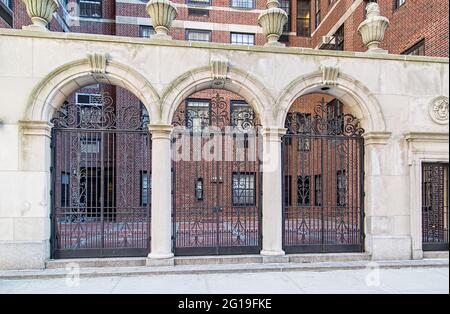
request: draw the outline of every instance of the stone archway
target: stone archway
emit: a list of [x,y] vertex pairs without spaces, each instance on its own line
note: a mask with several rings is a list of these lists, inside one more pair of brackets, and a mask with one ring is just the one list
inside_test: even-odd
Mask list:
[[[157,92],[146,78],[137,71],[129,66],[113,60],[108,61],[106,55],[95,55],[84,59],[71,62],[55,69],[43,79],[39,83],[33,90],[29,97],[26,111],[24,115],[24,121],[44,121],[49,122],[55,110],[59,108],[68,96],[78,89],[88,85],[101,83],[114,85],[123,87],[132,93],[144,104],[153,120],[159,119],[160,115],[160,98]],[[91,59],[96,56],[99,58],[104,58],[103,65],[96,68],[95,61]]]
[[351,112],[356,118],[360,119],[363,126],[367,133],[378,132],[384,132],[386,129],[386,123],[379,102],[370,90],[360,82],[350,76],[339,72],[333,81],[325,81],[323,71],[318,71],[307,75],[302,76],[292,82],[282,93],[277,99],[274,114],[278,126],[284,127],[284,122],[290,107],[300,96],[316,92],[330,95],[335,97],[346,103]]

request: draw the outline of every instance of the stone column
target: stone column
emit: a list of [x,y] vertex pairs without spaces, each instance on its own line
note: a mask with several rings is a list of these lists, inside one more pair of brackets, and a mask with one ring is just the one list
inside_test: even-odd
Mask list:
[[[409,236],[407,210],[409,205],[407,199],[409,194],[407,181],[403,173],[403,166],[401,162],[402,149],[398,141],[393,139],[390,132],[371,132],[364,135],[365,141],[365,217],[366,251],[371,254],[373,260],[405,260],[411,258],[411,237]],[[397,166],[402,167],[396,170]]]
[[263,158],[262,162],[263,178],[263,211],[262,215],[263,247],[261,254],[264,258],[264,262],[287,262],[283,248],[283,238],[282,221],[283,217],[282,208],[282,165],[281,142],[281,137],[286,133],[286,129],[274,128],[269,127],[262,130],[263,140]]
[[169,266],[174,264],[172,248],[172,201],[171,192],[172,186],[171,181],[172,177],[171,172],[171,137],[173,126],[169,125],[150,125],[149,129],[152,135],[152,184],[151,182],[152,192],[151,199],[152,203],[151,222],[151,252],[147,261],[147,266]]
[[33,24],[29,26],[24,26],[23,29],[31,30],[44,31],[48,31],[47,24],[51,21],[53,17],[53,13],[59,9],[59,4],[57,0],[21,0],[25,4],[28,16],[31,18]]
[[386,29],[387,29],[390,23],[386,17],[381,16],[380,8],[378,4],[374,2],[370,2],[366,8],[366,19],[362,22],[358,28],[359,33],[361,34],[364,45],[368,48],[367,52],[372,53],[382,53],[386,54],[389,52],[378,47],[382,41],[383,41]]
[[288,19],[287,13],[283,10],[279,8],[280,4],[277,0],[267,0],[267,9],[261,13],[258,19],[258,24],[262,27],[264,35],[266,36],[267,40],[266,46],[286,46],[278,41],[283,32],[283,26],[287,23]]
[[147,12],[151,18],[153,27],[154,27],[156,34],[152,38],[168,40],[173,39],[169,35],[169,31],[173,20],[177,18],[178,13],[176,8],[172,2],[168,0],[151,0],[147,3],[146,8]]

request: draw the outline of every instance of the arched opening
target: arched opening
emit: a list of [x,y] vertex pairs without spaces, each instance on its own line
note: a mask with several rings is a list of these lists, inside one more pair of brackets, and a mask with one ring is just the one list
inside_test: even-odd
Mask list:
[[239,95],[223,89],[206,89],[192,94],[181,102],[175,112],[172,123],[175,127],[173,143],[173,218],[174,230],[173,245],[175,255],[259,254],[261,247],[261,187],[262,174],[260,168],[260,150],[261,140],[259,134],[260,121],[254,109]]
[[148,130],[149,114],[146,108],[136,96],[124,88],[108,84],[95,84],[80,88],[68,96],[62,105],[53,112],[51,121],[54,126],[52,130],[52,258],[97,257],[146,256],[150,250],[151,174],[151,137]]
[[299,97],[291,106],[285,120],[287,134],[282,138],[283,152],[283,229],[284,235],[283,240],[284,250],[289,253],[362,252],[364,247],[364,138],[360,120],[353,115],[351,108],[340,99],[326,94],[316,92]]

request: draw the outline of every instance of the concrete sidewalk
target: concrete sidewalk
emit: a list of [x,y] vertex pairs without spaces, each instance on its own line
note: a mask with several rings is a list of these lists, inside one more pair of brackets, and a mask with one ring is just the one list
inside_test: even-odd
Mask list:
[[116,294],[120,293],[131,294],[156,293],[171,294],[175,293],[184,294],[205,294],[214,293],[237,294],[294,294],[317,293],[330,293],[345,294],[349,293],[366,294],[428,293],[449,294],[449,267],[443,267],[425,268],[421,267],[394,269],[373,268],[350,270],[308,271],[264,272],[250,273],[221,273],[157,275],[153,276],[144,275],[134,276],[77,277],[70,274],[66,277],[47,279],[24,279],[18,280],[0,279],[0,293],[8,294],[21,293],[55,293],[59,294],[68,293],[101,293]]

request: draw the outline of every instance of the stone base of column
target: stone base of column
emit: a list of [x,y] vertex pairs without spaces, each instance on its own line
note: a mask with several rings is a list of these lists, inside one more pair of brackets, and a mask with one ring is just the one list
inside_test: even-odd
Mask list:
[[45,27],[34,25],[26,25],[28,26],[23,26],[22,29],[28,31],[33,31],[46,32],[50,32],[50,30]]
[[150,253],[146,261],[146,266],[149,267],[156,267],[169,266],[173,266],[175,265],[174,260],[174,254],[171,253],[167,254],[162,254]]
[[286,47],[286,44],[278,42],[278,41],[274,42],[269,42],[264,45],[266,47]]
[[172,40],[174,39],[170,36],[165,34],[155,34],[151,36],[151,39],[164,40]]
[[279,255],[277,256],[262,256],[264,265],[265,264],[282,264],[289,263],[290,261],[288,256],[283,255]]
[[376,49],[371,49],[366,51],[365,53],[374,54],[389,54],[389,52],[390,51],[379,48],[374,48]]
[[149,256],[146,261],[146,266],[149,267],[171,267],[175,266],[175,263],[173,255],[171,256],[173,257],[163,258],[153,258]]

